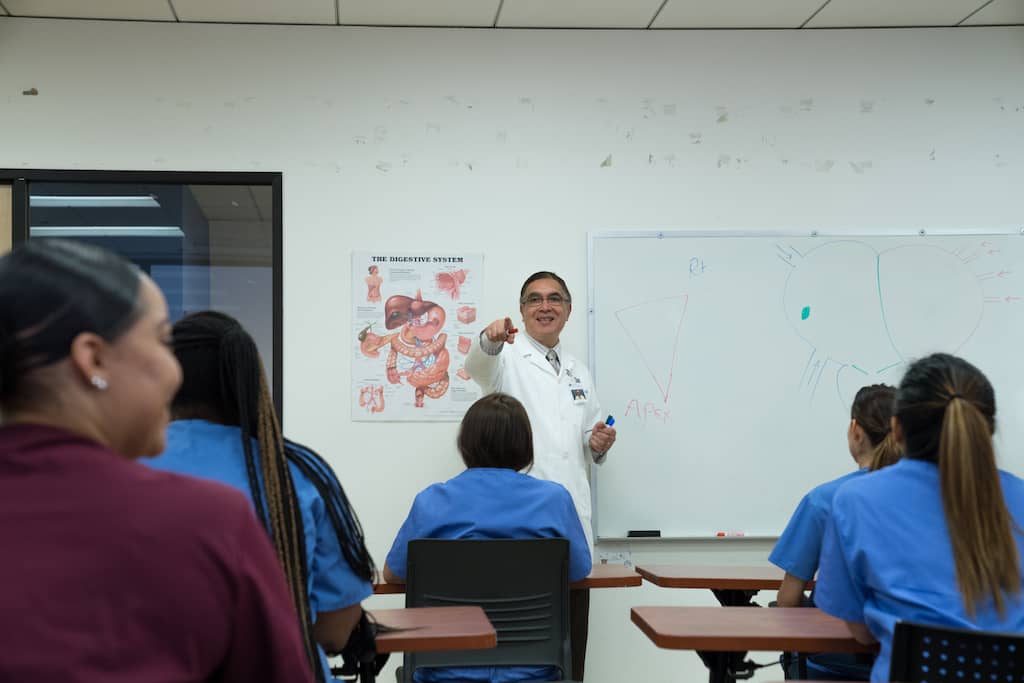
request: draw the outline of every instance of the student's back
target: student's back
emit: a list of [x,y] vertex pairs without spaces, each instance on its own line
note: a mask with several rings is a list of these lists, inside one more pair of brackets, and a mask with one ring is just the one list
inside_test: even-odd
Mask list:
[[[570,558],[569,581],[579,580],[588,575],[592,567],[589,546],[570,493],[560,484],[533,478],[519,471],[530,467],[533,460],[532,432],[525,408],[514,398],[502,393],[492,393],[480,399],[467,411],[460,429],[458,445],[467,469],[449,481],[432,485],[417,495],[409,514],[398,533],[385,564],[385,578],[391,582],[405,581],[408,556],[408,541],[420,538],[453,539],[565,538],[569,541]],[[420,669],[415,674],[415,681],[438,683],[445,681],[506,683],[516,681],[550,681],[558,677],[553,667],[518,666],[514,667],[473,667]]]
[[875,637],[882,647],[872,672],[872,680],[888,680],[894,624],[898,619],[961,628],[1024,632],[1024,603],[1020,571],[1024,516],[1024,481],[996,469],[991,443],[996,406],[990,385],[978,369],[957,358],[937,353],[910,366],[897,395],[896,422],[906,449],[906,458],[890,468],[844,484],[836,494],[822,552],[815,602],[825,611],[849,622],[857,638]]
[[217,484],[151,470],[121,457],[86,439],[47,427],[25,425],[0,428],[0,536],[5,560],[0,563],[0,630],[3,634],[0,680],[82,682],[307,680],[308,673],[296,627],[279,628],[294,623],[294,610],[283,588],[284,578],[264,532],[254,521],[249,503],[237,492]]

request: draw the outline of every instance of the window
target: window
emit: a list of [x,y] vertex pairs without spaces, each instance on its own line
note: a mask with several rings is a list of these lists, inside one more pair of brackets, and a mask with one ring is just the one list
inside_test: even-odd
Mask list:
[[159,285],[166,296],[173,321],[194,310],[217,309],[238,318],[251,333],[259,346],[279,414],[281,410],[282,378],[281,175],[276,173],[210,173],[31,171],[0,171],[0,182],[12,182],[13,244],[29,239],[63,238],[81,240],[111,249],[135,263]]

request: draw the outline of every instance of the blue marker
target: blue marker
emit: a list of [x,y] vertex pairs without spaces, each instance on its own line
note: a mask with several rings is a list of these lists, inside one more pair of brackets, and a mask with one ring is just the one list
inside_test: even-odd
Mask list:
[[606,419],[605,424],[610,427],[614,425],[615,421],[612,415],[608,415]]

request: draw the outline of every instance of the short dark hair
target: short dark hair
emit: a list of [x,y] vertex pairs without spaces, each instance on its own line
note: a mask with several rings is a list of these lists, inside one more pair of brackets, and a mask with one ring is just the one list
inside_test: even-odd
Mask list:
[[527,288],[532,282],[543,279],[551,279],[556,281],[565,293],[567,302],[571,304],[572,298],[568,288],[565,282],[560,276],[553,272],[549,271],[538,271],[529,276],[522,285],[520,296],[521,301],[525,297]]
[[476,401],[467,411],[462,421],[457,441],[458,448],[467,467],[472,468],[486,467],[524,470],[532,466],[534,458],[532,431],[527,413],[522,404],[512,396],[501,393],[491,393]]
[[59,362],[69,355],[72,341],[83,332],[95,333],[108,341],[114,341],[134,324],[142,314],[140,302],[141,273],[135,266],[114,253],[96,246],[69,240],[37,239],[18,246],[0,260],[0,405],[10,407],[16,403],[34,400],[26,384],[26,376],[33,370]]

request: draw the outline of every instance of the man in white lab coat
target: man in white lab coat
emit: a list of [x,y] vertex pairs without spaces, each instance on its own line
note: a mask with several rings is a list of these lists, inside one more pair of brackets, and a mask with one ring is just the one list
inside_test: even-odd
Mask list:
[[[501,391],[517,398],[526,408],[533,432],[535,457],[531,475],[562,484],[571,494],[593,554],[593,536],[588,471],[590,462],[602,463],[615,440],[615,430],[603,422],[591,375],[586,366],[561,347],[560,334],[571,312],[571,297],[564,280],[553,272],[541,271],[529,276],[521,288],[520,311],[526,330],[520,337],[510,317],[495,320],[482,331],[479,342],[473,344],[465,363],[465,369],[486,393]],[[572,680],[583,681],[589,609],[589,590],[574,590],[571,596],[573,663]]]

